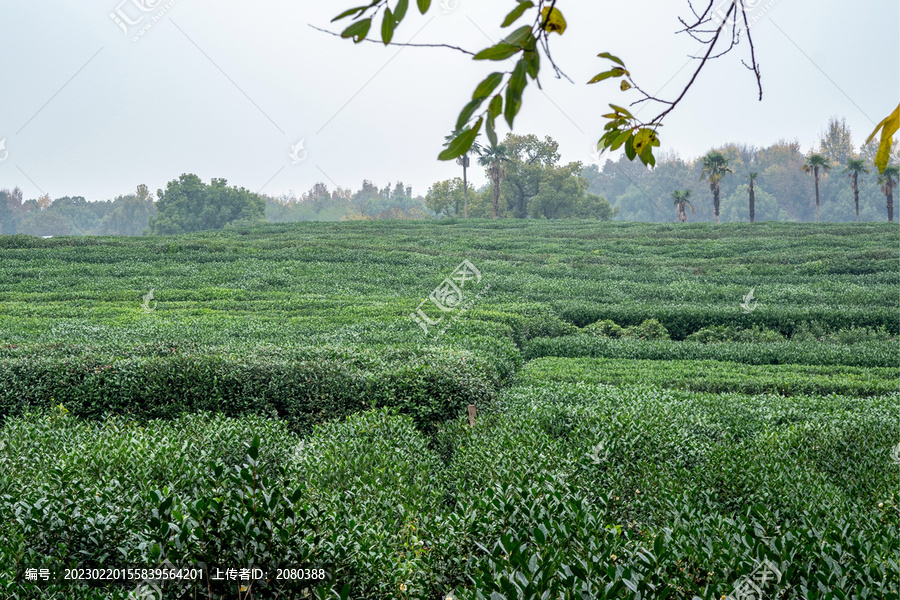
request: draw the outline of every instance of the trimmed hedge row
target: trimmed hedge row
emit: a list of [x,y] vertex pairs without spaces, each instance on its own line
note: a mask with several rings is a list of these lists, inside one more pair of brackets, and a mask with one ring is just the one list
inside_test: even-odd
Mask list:
[[775,364],[841,365],[865,367],[896,367],[900,361],[900,349],[894,341],[874,341],[844,345],[794,341],[750,343],[746,342],[726,342],[711,344],[688,341],[619,339],[586,334],[532,340],[522,349],[523,359],[528,360],[548,356],[575,358],[580,357],[663,360],[707,360],[728,361],[754,365]]
[[139,419],[172,418],[187,412],[212,411],[235,417],[249,413],[283,418],[300,433],[310,432],[315,424],[341,418],[370,407],[389,406],[411,416],[418,426],[429,430],[435,423],[461,415],[468,403],[484,404],[493,398],[500,380],[490,365],[473,354],[442,349],[419,354],[401,350],[383,354],[370,351],[325,348],[287,356],[174,353],[169,356],[102,357],[104,356],[0,358],[0,417],[25,413],[30,409],[61,404],[75,415],[98,419],[108,414],[128,415]]
[[663,387],[714,393],[726,393],[800,395],[821,395],[838,394],[858,397],[890,394],[900,390],[900,379],[896,368],[871,368],[825,365],[752,365],[709,360],[671,361],[592,358],[566,358],[546,357],[529,362],[517,376],[517,382],[524,385],[543,382],[598,383],[614,385],[646,384]]
[[732,306],[711,306],[691,304],[603,304],[579,302],[561,302],[554,304],[554,309],[562,319],[582,328],[597,321],[608,319],[623,327],[638,325],[646,319],[654,318],[664,325],[673,339],[681,340],[705,327],[720,325],[746,329],[759,327],[778,331],[788,337],[810,323],[817,323],[827,331],[833,331],[855,327],[883,328],[896,332],[900,321],[900,308],[847,306],[841,308],[821,306],[779,306],[776,311],[762,307],[745,314],[736,303]]

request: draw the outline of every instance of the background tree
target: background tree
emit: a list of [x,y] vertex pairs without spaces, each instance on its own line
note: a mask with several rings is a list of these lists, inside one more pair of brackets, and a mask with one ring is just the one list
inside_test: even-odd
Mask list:
[[749,183],[748,191],[749,197],[749,217],[751,223],[755,221],[755,182],[758,177],[758,172],[750,172],[747,176]]
[[831,117],[825,129],[820,135],[820,154],[826,157],[834,164],[846,164],[849,159],[855,157],[855,147],[852,141],[852,135],[850,129],[846,123],[845,118]]
[[227,225],[248,225],[265,221],[265,203],[263,199],[245,189],[227,186],[226,180],[213,178],[209,185],[204,184],[196,174],[182,174],[180,178],[169,182],[165,190],[158,190],[157,215],[149,220],[149,232],[153,235],[164,235],[223,228]]
[[858,179],[860,173],[869,173],[865,160],[860,158],[849,158],[846,165],[845,172],[850,182],[854,195],[855,210],[856,216],[856,221],[859,222],[859,183]]
[[673,202],[676,208],[676,222],[686,223],[687,219],[686,208],[689,207],[694,213],[694,208],[689,201],[692,192],[689,188],[684,190],[675,190],[672,194]]
[[464,197],[463,182],[461,178],[457,177],[452,179],[437,182],[431,186],[426,194],[424,201],[425,206],[437,216],[448,217],[460,216],[465,202]]
[[893,222],[893,191],[897,183],[900,172],[900,168],[896,165],[890,165],[885,168],[883,172],[879,174],[878,182],[886,199],[886,205],[889,222]]
[[811,173],[814,175],[815,189],[816,215],[817,223],[820,219],[820,205],[819,182],[820,173],[824,176],[831,168],[831,164],[828,158],[816,153],[808,156],[806,161],[802,167],[804,173]]
[[[469,188],[467,180],[467,170],[470,165],[469,151],[480,155],[482,151],[482,147],[477,141],[473,141],[470,148],[463,155],[456,158],[456,163],[463,167],[463,218],[468,218],[468,212]],[[460,135],[464,133],[465,129],[457,129],[444,138],[447,146],[456,138]],[[475,138],[479,135],[476,133]]]
[[514,218],[527,218],[529,202],[540,192],[540,182],[545,169],[556,165],[559,160],[558,143],[548,136],[543,141],[533,134],[517,135],[509,133],[502,144],[507,147],[510,161],[506,170],[507,174],[504,183],[508,202]]
[[478,161],[480,165],[486,167],[486,172],[492,183],[493,194],[492,215],[494,219],[498,218],[501,180],[506,174],[505,167],[510,161],[508,148],[504,145],[498,145],[486,148],[481,151]]
[[574,162],[566,165],[554,166],[556,165],[545,166],[540,173],[538,185],[538,192],[530,200],[528,204],[529,215],[533,218],[571,218],[575,216],[578,206],[584,200],[588,182],[579,175],[583,167],[580,162]]
[[715,222],[719,223],[720,205],[720,182],[726,174],[732,173],[732,171],[728,166],[729,161],[720,151],[711,151],[701,159],[702,169],[700,180],[707,179],[713,196]]

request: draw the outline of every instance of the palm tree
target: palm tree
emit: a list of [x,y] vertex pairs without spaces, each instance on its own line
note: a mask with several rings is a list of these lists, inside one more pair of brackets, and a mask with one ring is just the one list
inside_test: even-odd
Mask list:
[[[463,167],[464,201],[464,218],[467,218],[468,193],[467,178],[467,168],[469,167],[470,163],[468,152],[456,159],[457,164]],[[455,130],[450,134],[445,137],[445,146],[447,146],[467,128],[460,130]],[[483,147],[476,141],[474,141],[469,152],[480,153]],[[478,135],[476,135],[477,140]]]
[[854,193],[856,216],[856,221],[859,222],[859,196],[858,177],[859,173],[869,173],[865,159],[859,159],[849,158],[844,172],[851,183],[851,187]]
[[885,195],[887,203],[888,222],[893,222],[893,191],[900,175],[900,167],[894,165],[890,165],[885,168],[884,172],[879,175],[878,182],[882,187],[882,191]]
[[493,218],[498,219],[500,188],[500,181],[505,175],[504,163],[511,163],[507,146],[501,145],[498,146],[492,146],[486,149],[482,149],[478,160],[479,164],[486,167],[492,181],[493,187]]
[[672,194],[677,213],[676,218],[676,222],[687,223],[686,207],[690,207],[693,213],[695,212],[694,208],[689,201],[691,194],[690,188],[685,190],[675,190]]
[[819,179],[820,171],[824,176],[831,168],[831,164],[828,158],[820,154],[812,154],[807,157],[806,163],[801,168],[806,173],[813,173],[815,182],[816,209],[817,223],[819,220],[819,208],[820,204],[819,185]]
[[728,166],[729,159],[720,152],[716,151],[712,151],[702,158],[702,169],[700,180],[708,179],[714,202],[714,212],[715,222],[719,223],[720,195],[720,182],[725,175],[733,172]]
[[746,176],[749,180],[749,215],[751,223],[755,221],[755,191],[754,187],[755,181],[758,176],[758,172],[751,172]]

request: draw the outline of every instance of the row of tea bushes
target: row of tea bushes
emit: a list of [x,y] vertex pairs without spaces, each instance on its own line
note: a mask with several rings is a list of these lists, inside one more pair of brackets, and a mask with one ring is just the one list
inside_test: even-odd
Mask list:
[[553,303],[553,308],[562,319],[581,327],[603,320],[610,320],[624,327],[637,325],[648,319],[655,319],[663,325],[673,339],[682,340],[705,327],[722,326],[744,329],[761,328],[776,331],[785,336],[790,336],[809,327],[810,323],[816,323],[826,331],[832,332],[853,327],[884,328],[897,336],[900,319],[900,308],[881,306],[780,306],[772,308],[762,307],[745,313],[740,304],[741,296],[739,294],[730,305],[722,304],[672,303],[658,302],[609,304],[579,301],[559,301]]
[[[5,590],[17,598],[79,597],[62,589],[22,582],[23,569],[177,563],[325,566],[333,578],[314,597],[391,598],[434,600],[453,593],[457,599],[659,597],[713,600],[730,593],[766,559],[782,573],[766,595],[809,599],[898,597],[899,514],[891,449],[900,436],[899,395],[868,397],[711,394],[636,386],[613,387],[583,383],[553,382],[513,387],[480,411],[472,428],[464,418],[445,422],[429,437],[410,418],[381,408],[319,426],[302,441],[282,423],[248,415],[237,420],[194,415],[140,425],[121,420],[83,421],[59,412],[8,419],[0,431],[0,577],[12,580]],[[213,588],[214,598],[236,597],[237,589]],[[259,588],[253,598],[275,598],[274,588]],[[303,597],[297,586],[281,593]]]
[[874,368],[879,367],[895,367],[900,361],[900,345],[895,341],[870,341],[845,345],[821,343],[816,341],[748,342],[726,342],[711,344],[691,341],[620,339],[581,333],[575,335],[532,339],[521,350],[525,361],[546,356],[552,356],[573,358],[582,357],[660,360],[717,360],[759,365],[772,364],[842,365]]
[[440,421],[458,416],[468,404],[489,402],[503,379],[491,362],[472,352],[438,348],[410,349],[404,348],[254,347],[239,355],[200,347],[186,349],[174,347],[170,353],[117,356],[113,354],[79,354],[72,356],[40,356],[33,353],[0,358],[0,416],[21,414],[34,408],[62,404],[75,415],[97,419],[113,413],[141,419],[170,418],[194,411],[213,411],[236,417],[248,413],[283,418],[295,429],[308,433],[313,425],[378,406],[391,406],[412,417],[419,427],[430,428]]
[[739,363],[710,360],[641,360],[598,358],[568,358],[546,357],[529,361],[517,375],[517,382],[524,384],[547,382],[598,383],[613,385],[628,385],[641,384],[708,392],[736,392],[748,394],[817,395],[839,394],[858,397],[882,395],[900,391],[900,376],[896,367],[867,368],[838,365],[748,365]]

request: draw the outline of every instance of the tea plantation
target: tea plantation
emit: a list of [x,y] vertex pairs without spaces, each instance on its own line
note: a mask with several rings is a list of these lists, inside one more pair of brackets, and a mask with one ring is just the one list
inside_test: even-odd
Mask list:
[[[900,599],[900,231],[892,224],[653,224],[444,219],[427,222],[298,223],[168,237],[0,238],[0,597],[22,599],[166,598],[515,599],[758,599]],[[171,566],[205,570],[201,582],[139,572]],[[213,580],[216,569],[256,569],[266,577]],[[466,406],[478,409],[471,426]]]

